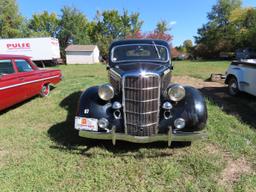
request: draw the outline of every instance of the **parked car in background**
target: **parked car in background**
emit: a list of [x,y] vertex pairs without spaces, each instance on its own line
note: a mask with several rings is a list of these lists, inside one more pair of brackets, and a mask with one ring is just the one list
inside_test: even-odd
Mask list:
[[159,40],[123,40],[112,43],[109,50],[109,63],[108,67],[109,83],[98,86],[91,87],[83,92],[80,98],[75,121],[75,129],[79,130],[79,134],[81,137],[97,139],[110,139],[115,146],[116,140],[123,140],[138,143],[145,143],[159,141],[167,141],[169,146],[172,141],[190,142],[205,136],[204,128],[207,121],[207,110],[204,98],[198,90],[192,87],[175,84],[170,82],[171,78],[172,65],[170,63],[170,50],[167,42]]
[[0,110],[5,109],[13,105],[23,101],[36,95],[40,95],[43,97],[47,96],[50,92],[50,85],[59,83],[62,78],[61,70],[53,69],[39,68],[31,61],[30,57],[17,55],[0,55]]
[[233,96],[238,95],[240,91],[248,93],[253,95],[256,96],[256,59],[247,59],[249,60],[234,61],[231,63],[227,71],[225,83],[228,84],[228,90],[229,94]]
[[245,48],[243,49],[239,49],[235,52],[236,60],[240,60],[247,59],[256,58],[256,50],[255,50],[251,48]]

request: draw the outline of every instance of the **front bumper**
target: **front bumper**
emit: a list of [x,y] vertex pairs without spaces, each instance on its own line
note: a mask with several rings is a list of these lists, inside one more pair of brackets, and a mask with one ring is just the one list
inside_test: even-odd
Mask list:
[[79,136],[92,139],[108,140],[112,140],[113,145],[117,144],[116,143],[116,140],[120,140],[125,141],[136,143],[148,143],[160,141],[166,141],[168,142],[168,146],[170,146],[172,141],[182,141],[184,142],[189,141],[193,141],[205,138],[207,138],[207,134],[205,131],[195,132],[179,132],[173,133],[171,128],[169,128],[168,134],[159,134],[151,136],[133,136],[122,133],[117,133],[115,132],[115,128],[112,128],[112,131],[108,133],[104,132],[80,131],[82,130],[79,131]]

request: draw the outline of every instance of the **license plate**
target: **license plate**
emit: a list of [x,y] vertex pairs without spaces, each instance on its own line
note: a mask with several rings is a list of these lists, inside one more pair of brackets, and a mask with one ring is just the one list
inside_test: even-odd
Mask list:
[[89,118],[81,117],[75,117],[75,128],[79,130],[95,131],[98,131],[98,119]]

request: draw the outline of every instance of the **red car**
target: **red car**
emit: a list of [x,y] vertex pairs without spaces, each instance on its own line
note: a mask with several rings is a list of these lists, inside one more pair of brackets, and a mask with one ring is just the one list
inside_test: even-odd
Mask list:
[[17,55],[0,55],[0,110],[5,109],[13,105],[39,94],[43,97],[47,96],[50,91],[50,84],[56,84],[61,81],[62,77],[61,71],[56,69],[43,69],[39,68],[31,61],[30,57]]

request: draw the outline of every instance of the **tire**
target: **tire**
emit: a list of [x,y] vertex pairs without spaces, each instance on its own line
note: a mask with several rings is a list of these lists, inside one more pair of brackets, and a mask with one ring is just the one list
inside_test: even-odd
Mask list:
[[232,96],[236,96],[238,95],[240,91],[239,91],[237,79],[233,77],[232,76],[228,82],[228,93]]
[[41,91],[40,92],[40,96],[43,97],[47,97],[50,93],[50,85],[49,84],[45,84],[44,86],[43,84]]

